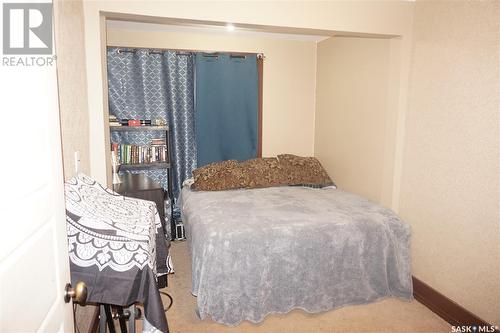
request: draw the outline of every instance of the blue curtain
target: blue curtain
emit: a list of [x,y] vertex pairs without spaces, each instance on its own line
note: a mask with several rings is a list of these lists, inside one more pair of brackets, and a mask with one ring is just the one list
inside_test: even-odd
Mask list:
[[226,54],[212,54],[196,53],[196,106],[195,121],[198,167],[212,162],[230,159],[243,160],[256,157],[258,144],[258,81],[257,60],[255,55],[248,55],[243,57]]
[[171,133],[172,143],[171,143],[173,166],[173,189],[174,197],[177,198],[182,186],[184,180],[192,177],[192,172],[197,166],[197,149],[195,137],[194,80],[194,55],[190,53],[177,53],[173,51],[167,51],[165,54],[165,64],[167,71],[167,96],[169,121],[171,129]]
[[[194,136],[194,56],[189,53],[177,53],[173,51],[159,52],[148,49],[138,49],[108,48],[107,53],[108,73],[109,107],[110,113],[121,119],[163,119],[169,123],[171,144],[173,195],[177,197],[183,181],[191,176],[191,172],[196,166],[196,142]],[[149,132],[113,132],[111,141],[133,144],[147,145],[159,133]],[[165,170],[148,170],[136,172],[144,172],[167,188],[168,179]]]

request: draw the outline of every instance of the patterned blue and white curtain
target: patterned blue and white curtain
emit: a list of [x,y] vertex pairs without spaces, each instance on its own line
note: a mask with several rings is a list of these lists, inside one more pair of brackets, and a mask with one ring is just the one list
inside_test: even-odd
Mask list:
[[[190,53],[180,53],[173,51],[159,51],[148,49],[127,49],[110,47],[107,51],[109,103],[109,112],[120,119],[162,119],[168,122],[170,131],[172,166],[172,186],[175,199],[178,195],[183,181],[191,176],[191,172],[196,166],[196,144],[194,130],[194,56]],[[112,132],[112,141],[128,144],[147,145],[159,134],[154,132]],[[168,180],[165,170],[157,170],[135,171],[144,172],[157,181],[166,189]]]
[[181,53],[173,51],[166,51],[163,57],[167,75],[167,98],[168,114],[171,133],[171,154],[173,162],[173,189],[174,197],[177,198],[182,186],[184,180],[192,177],[192,172],[197,166],[197,149],[195,135],[195,119],[194,60],[194,55],[190,53]]

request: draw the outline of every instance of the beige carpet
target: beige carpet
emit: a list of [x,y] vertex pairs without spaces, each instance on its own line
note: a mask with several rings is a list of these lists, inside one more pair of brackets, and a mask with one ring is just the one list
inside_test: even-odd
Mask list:
[[[162,289],[173,297],[174,302],[172,308],[166,313],[171,333],[312,333],[353,332],[422,332],[429,333],[438,332],[449,333],[452,329],[447,323],[417,301],[407,302],[395,299],[388,299],[367,305],[350,306],[320,314],[309,314],[301,310],[295,310],[285,315],[270,315],[262,322],[256,325],[246,321],[235,327],[228,327],[206,319],[202,321],[195,315],[196,303],[196,298],[190,294],[191,276],[190,260],[186,242],[177,242],[172,244],[171,251],[174,263],[175,273],[169,277],[169,287]],[[165,304],[167,299],[163,295]]]

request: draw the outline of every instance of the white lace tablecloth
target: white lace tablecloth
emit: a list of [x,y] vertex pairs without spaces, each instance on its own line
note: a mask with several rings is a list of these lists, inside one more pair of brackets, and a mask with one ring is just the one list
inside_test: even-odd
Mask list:
[[138,302],[144,305],[147,331],[155,331],[168,332],[168,326],[159,292],[156,283],[158,276],[168,273],[168,244],[170,237],[164,233],[156,206],[154,202],[122,196],[104,187],[88,176],[80,174],[65,183],[67,231],[72,284],[81,281],[86,283],[88,290],[87,302],[101,303],[125,306]]

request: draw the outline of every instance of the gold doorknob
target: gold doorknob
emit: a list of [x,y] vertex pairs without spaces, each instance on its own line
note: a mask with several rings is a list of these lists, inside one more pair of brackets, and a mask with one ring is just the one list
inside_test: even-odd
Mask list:
[[85,283],[81,281],[78,281],[73,289],[70,283],[66,284],[65,288],[64,299],[66,303],[69,303],[70,299],[73,299],[75,303],[76,302],[82,305],[84,305],[86,301],[87,295],[87,287]]

